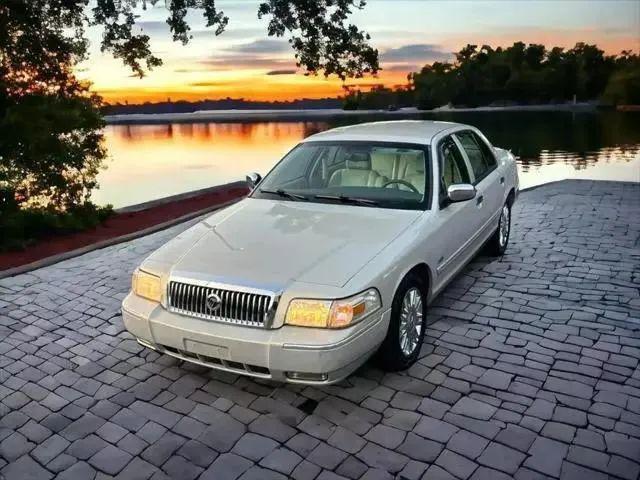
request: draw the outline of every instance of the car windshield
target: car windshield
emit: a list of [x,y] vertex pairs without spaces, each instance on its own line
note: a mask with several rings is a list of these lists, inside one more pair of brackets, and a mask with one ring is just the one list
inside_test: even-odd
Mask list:
[[321,203],[345,203],[363,206],[388,208],[417,209],[427,208],[428,191],[428,150],[426,146],[413,144],[378,142],[309,142],[300,144],[285,156],[264,179],[252,194],[253,198],[277,198],[290,201],[303,201]]

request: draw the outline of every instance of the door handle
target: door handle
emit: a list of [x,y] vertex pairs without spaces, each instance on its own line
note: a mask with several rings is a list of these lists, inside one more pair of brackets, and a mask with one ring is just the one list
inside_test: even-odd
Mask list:
[[503,176],[501,177],[500,178],[500,184],[503,185],[505,184],[505,177]]
[[483,195],[479,195],[481,196],[478,196],[476,200],[476,204],[479,206],[481,206],[483,202]]

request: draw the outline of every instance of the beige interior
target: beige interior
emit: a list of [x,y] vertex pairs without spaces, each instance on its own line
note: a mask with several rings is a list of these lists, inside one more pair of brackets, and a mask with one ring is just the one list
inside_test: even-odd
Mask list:
[[[393,180],[403,180],[414,186],[420,193],[424,193],[425,178],[424,163],[424,153],[415,151],[403,151],[380,149],[373,150],[371,154],[360,152],[355,152],[347,159],[345,167],[334,172],[329,181],[329,186],[376,186],[380,187]],[[388,188],[408,189],[400,183],[393,183]]]

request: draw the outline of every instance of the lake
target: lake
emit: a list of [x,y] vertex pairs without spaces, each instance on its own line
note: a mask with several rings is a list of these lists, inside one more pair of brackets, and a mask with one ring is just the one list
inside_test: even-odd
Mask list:
[[[309,135],[337,126],[385,119],[384,114],[377,117],[354,117],[323,121],[220,123],[186,123],[143,125],[108,125],[104,131],[110,157],[98,178],[101,187],[93,193],[93,200],[100,204],[110,203],[117,208],[171,195],[243,179],[247,173],[255,171],[264,174],[295,144]],[[519,173],[522,188],[569,178],[640,181],[640,112],[494,112],[449,112],[412,115],[408,117],[460,122],[477,126],[495,146],[511,149],[519,158]]]

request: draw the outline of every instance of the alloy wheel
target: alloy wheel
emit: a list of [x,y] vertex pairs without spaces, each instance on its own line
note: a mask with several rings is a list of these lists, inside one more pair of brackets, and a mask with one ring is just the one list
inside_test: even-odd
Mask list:
[[407,357],[413,354],[417,347],[421,336],[423,325],[423,306],[421,292],[415,287],[408,290],[405,294],[401,307],[399,327],[399,340],[402,353]]
[[510,212],[509,207],[505,204],[502,209],[500,218],[499,233],[499,239],[500,247],[504,248],[508,240],[509,235],[510,221]]

